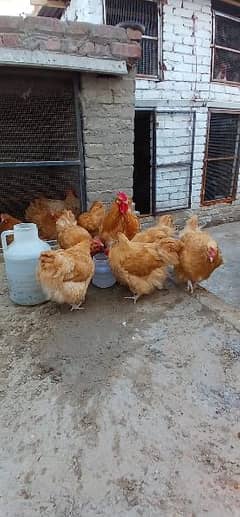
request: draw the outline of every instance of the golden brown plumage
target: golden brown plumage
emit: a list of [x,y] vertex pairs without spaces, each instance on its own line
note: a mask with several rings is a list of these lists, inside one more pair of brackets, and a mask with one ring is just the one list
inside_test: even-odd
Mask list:
[[64,210],[62,214],[59,218],[56,223],[57,239],[59,244],[62,249],[67,249],[85,240],[91,242],[92,238],[88,231],[81,227],[77,225],[76,219],[73,213],[69,210]]
[[[12,230],[14,226],[15,225],[20,223],[22,222],[18,219],[6,213],[1,213],[0,216],[0,234],[5,231]],[[13,237],[11,236],[10,235],[7,239],[9,244],[10,243],[13,241]],[[0,242],[1,244],[1,240],[0,238]]]
[[169,214],[165,214],[165,215],[160,216],[155,227],[160,228],[165,232],[166,236],[171,237],[175,234],[176,229],[173,216]]
[[1,213],[0,216],[0,233],[4,232],[2,231],[12,230],[14,226],[15,225],[20,223],[22,222],[18,219],[6,213]]
[[74,308],[79,308],[85,299],[86,293],[94,273],[94,263],[90,253],[90,242],[86,240],[66,250],[60,250],[44,252],[41,255],[39,260],[38,277],[43,290],[50,299],[60,304],[69,304]]
[[82,213],[78,218],[78,224],[89,232],[93,237],[99,234],[103,221],[106,212],[103,203],[99,201],[95,201],[90,208],[91,209],[87,212]]
[[37,199],[31,203],[25,213],[25,217],[28,222],[35,223],[38,227],[39,235],[42,239],[49,240],[54,240],[57,238],[56,227],[56,222],[58,218],[61,214],[61,211],[57,212],[51,211],[49,209],[45,204],[43,200]]
[[188,220],[184,229],[180,234],[180,239],[183,244],[183,247],[179,255],[179,264],[175,268],[176,275],[179,281],[188,283],[188,289],[192,292],[195,283],[200,282],[207,279],[216,268],[223,264],[223,260],[218,245],[214,239],[210,236],[208,232],[201,230],[198,225],[198,220],[197,216],[194,216]]
[[118,236],[118,241],[110,248],[109,255],[109,261],[113,272],[119,282],[128,286],[134,295],[134,303],[140,296],[149,294],[156,289],[162,289],[166,276],[166,267],[171,264],[178,264],[178,254],[179,250],[182,246],[180,242],[173,239],[168,238],[161,240],[161,245],[154,243],[146,244],[138,242],[129,241],[125,235],[120,233]]
[[160,217],[157,223],[154,227],[149,228],[138,233],[132,238],[133,242],[152,243],[159,242],[166,237],[170,237],[175,233],[175,228],[173,224],[173,217],[169,215],[165,215]]
[[37,198],[31,202],[26,210],[25,215],[26,220],[33,223],[37,224],[39,231],[40,237],[47,240],[53,240],[57,238],[56,225],[57,220],[65,209],[71,210],[76,215],[78,214],[80,209],[79,200],[75,195],[73,191],[68,191],[64,200],[50,199],[42,197]]
[[132,202],[124,192],[119,192],[116,199],[112,204],[110,209],[105,216],[102,224],[102,228],[100,233],[100,237],[103,242],[108,246],[117,239],[118,233],[124,233],[130,241],[140,229],[140,225],[139,220],[137,216],[131,212]]

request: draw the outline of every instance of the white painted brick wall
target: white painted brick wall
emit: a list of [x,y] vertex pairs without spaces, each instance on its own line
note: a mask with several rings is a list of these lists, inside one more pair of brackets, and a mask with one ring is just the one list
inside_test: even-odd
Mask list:
[[[195,147],[193,167],[192,206],[199,207],[201,189],[203,164],[207,127],[207,115],[208,107],[212,106],[221,108],[232,109],[240,107],[240,87],[232,86],[210,82],[212,25],[211,0],[168,0],[167,4],[163,6],[163,43],[164,81],[159,81],[139,79],[136,83],[136,106],[147,107],[154,107],[159,111],[166,108],[174,110],[184,107],[190,111],[193,107],[196,111],[196,126]],[[168,165],[171,159],[181,161],[184,157],[189,158],[189,144],[185,144],[184,138],[188,137],[184,124],[168,117],[167,126],[161,120],[162,115],[158,114],[157,119],[158,124],[157,135],[157,165]],[[71,15],[72,20],[78,13],[78,20],[89,21],[95,23],[103,23],[103,0],[71,0],[71,8],[67,10],[67,16]],[[169,186],[169,192],[161,192],[161,188],[166,189],[159,168],[157,178],[157,204],[164,209],[164,203],[170,203],[165,208],[172,208],[174,203],[178,208],[185,198],[171,200],[173,185]],[[238,192],[240,197],[240,180],[239,182]],[[162,143],[169,139],[168,145]],[[169,170],[170,180],[173,172]],[[182,187],[182,193],[184,188],[184,181]],[[163,201],[161,195],[165,196]]]
[[[164,81],[160,82],[137,80],[136,95],[136,102],[141,101],[141,105],[152,100],[155,104],[157,109],[166,108],[166,102],[173,110],[181,107],[183,101],[192,107],[197,100],[193,171],[192,194],[192,207],[198,207],[200,203],[203,163],[207,130],[207,116],[208,106],[214,103],[215,107],[235,108],[236,104],[240,105],[240,89],[237,87],[210,82],[211,64],[211,50],[212,26],[211,0],[168,0],[168,4],[164,6],[163,45],[163,59],[166,70],[164,74]],[[168,156],[181,160],[187,150],[182,147],[177,154],[177,140],[183,136],[179,132],[184,131],[183,125],[171,126],[172,134],[167,135],[171,140],[171,146],[162,158],[162,163],[167,163]],[[166,134],[166,128],[160,123],[158,115],[157,146],[157,162],[162,154],[162,141]],[[164,201],[161,195],[161,177],[158,170],[157,179],[157,204],[159,209],[167,209],[167,203],[166,192],[164,192]],[[169,209],[173,207],[169,197]],[[171,196],[173,186],[168,188]],[[240,196],[240,182],[237,190]],[[182,203],[179,197],[178,207]]]
[[68,8],[65,13],[64,18],[69,20],[82,21],[92,23],[99,24],[103,23],[103,0],[71,0],[70,6]]

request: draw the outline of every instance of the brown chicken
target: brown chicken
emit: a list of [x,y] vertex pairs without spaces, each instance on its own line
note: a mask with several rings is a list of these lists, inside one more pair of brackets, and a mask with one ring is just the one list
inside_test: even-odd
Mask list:
[[25,215],[26,220],[33,223],[37,224],[39,230],[39,234],[42,239],[53,240],[57,238],[56,225],[57,220],[65,209],[70,209],[76,216],[79,212],[79,200],[75,195],[73,191],[68,191],[64,200],[60,200],[50,199],[42,197],[36,199],[32,201],[26,210]]
[[8,230],[12,230],[14,226],[15,225],[21,223],[22,221],[6,213],[2,213],[1,215],[0,213],[0,233],[1,233]]
[[36,199],[31,203],[25,213],[26,220],[30,222],[35,223],[38,227],[39,234],[40,238],[47,240],[55,240],[57,237],[56,226],[56,222],[61,215],[62,211],[57,212],[50,210],[42,199]]
[[157,222],[156,227],[161,228],[165,233],[166,237],[173,237],[174,233],[175,235],[176,227],[174,223],[174,219],[173,216],[169,214],[165,214],[165,215],[160,216]]
[[39,260],[38,277],[43,290],[49,298],[59,304],[71,304],[71,310],[80,309],[85,299],[88,287],[94,274],[94,263],[91,254],[91,244],[88,239],[66,250],[47,251],[42,253]]
[[140,230],[140,225],[138,217],[132,213],[131,209],[132,205],[132,202],[124,192],[119,192],[109,211],[106,214],[102,224],[102,228],[100,234],[100,239],[104,242],[106,246],[110,246],[116,240],[119,233],[125,234],[130,241]]
[[133,242],[152,243],[159,242],[163,239],[167,237],[172,237],[175,231],[175,228],[173,222],[173,218],[169,215],[165,215],[160,217],[157,223],[154,227],[149,228],[138,233],[134,236],[132,240]]
[[59,218],[56,223],[57,239],[59,244],[62,249],[67,249],[85,240],[91,242],[92,238],[88,231],[81,227],[77,225],[76,219],[73,213],[69,210],[64,210],[62,214]]
[[161,245],[154,243],[146,244],[138,242],[129,241],[124,234],[119,234],[117,242],[110,248],[109,255],[109,260],[112,270],[118,281],[122,284],[127,285],[133,294],[134,304],[140,296],[150,294],[156,289],[162,289],[167,275],[166,269],[168,265],[176,265],[178,262],[178,253],[182,246],[180,241],[168,238],[162,240]]
[[95,201],[90,208],[91,209],[87,212],[82,213],[78,218],[78,224],[89,232],[93,237],[100,234],[99,233],[106,213],[105,208],[102,202],[98,201]]
[[[2,213],[1,215],[0,213],[0,234],[5,231],[12,230],[14,226],[15,225],[20,223],[22,222],[18,219],[6,213]],[[10,243],[13,241],[13,237],[12,236],[8,236],[7,238],[7,242]],[[1,238],[0,240],[0,246],[1,244]]]
[[186,282],[189,292],[193,293],[195,284],[207,279],[216,268],[223,264],[223,260],[218,245],[214,239],[210,236],[208,232],[199,229],[197,216],[193,216],[188,220],[184,229],[180,234],[180,239],[183,244],[183,247],[179,255],[179,264],[175,266],[175,272],[178,280],[182,282]]

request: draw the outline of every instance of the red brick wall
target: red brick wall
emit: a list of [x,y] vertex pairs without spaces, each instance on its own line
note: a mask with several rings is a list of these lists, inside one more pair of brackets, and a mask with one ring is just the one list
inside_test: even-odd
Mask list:
[[26,17],[28,18],[16,17],[0,16],[0,53],[2,48],[8,48],[33,50],[39,50],[49,52],[57,52],[67,54],[92,57],[111,58],[133,62],[138,59],[141,55],[140,41],[141,33],[128,29],[103,25],[96,25],[85,23],[61,21],[52,18],[40,17]]

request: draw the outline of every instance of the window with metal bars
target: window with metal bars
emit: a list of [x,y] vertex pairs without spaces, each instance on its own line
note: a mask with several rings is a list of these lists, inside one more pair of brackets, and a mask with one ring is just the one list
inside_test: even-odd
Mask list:
[[116,25],[122,22],[132,22],[139,23],[145,27],[145,33],[142,39],[142,57],[138,64],[138,75],[143,76],[150,76],[158,77],[159,73],[159,15],[158,2],[153,0],[105,0],[105,20],[108,25]]
[[239,168],[240,148],[240,113],[232,112],[228,112],[210,111],[209,116],[208,141],[207,145],[204,170],[202,196],[202,204],[211,204],[222,201],[233,201],[235,197],[236,192]]
[[214,10],[213,14],[214,18],[213,31],[213,55],[212,78],[214,81],[228,83],[240,83],[240,5],[238,7],[226,4],[219,0],[213,0],[212,5]]

